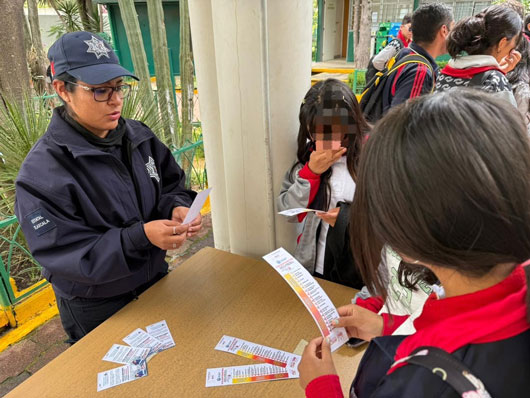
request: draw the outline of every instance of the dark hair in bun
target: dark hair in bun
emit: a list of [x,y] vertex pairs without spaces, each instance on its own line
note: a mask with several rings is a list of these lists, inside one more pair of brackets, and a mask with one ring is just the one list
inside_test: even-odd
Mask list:
[[469,55],[487,54],[491,48],[499,43],[501,39],[506,38],[510,40],[514,37],[518,36],[519,40],[521,36],[522,26],[522,21],[519,15],[515,11],[508,7],[501,5],[495,5],[487,8],[475,16],[465,18],[458,22],[450,33],[448,38],[447,49],[453,59],[465,52]]

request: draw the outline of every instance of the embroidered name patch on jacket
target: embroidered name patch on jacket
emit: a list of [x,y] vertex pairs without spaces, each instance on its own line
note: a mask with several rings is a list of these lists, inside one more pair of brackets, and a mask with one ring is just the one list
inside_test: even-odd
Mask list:
[[44,209],[38,209],[25,217],[28,221],[37,235],[40,236],[56,227],[56,225],[51,219],[47,213]]

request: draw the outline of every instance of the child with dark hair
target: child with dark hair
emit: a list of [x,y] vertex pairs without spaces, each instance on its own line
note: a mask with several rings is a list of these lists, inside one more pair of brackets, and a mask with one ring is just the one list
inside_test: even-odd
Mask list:
[[516,65],[520,58],[520,54],[515,50],[522,36],[522,22],[520,17],[512,8],[501,5],[495,5],[487,8],[475,16],[465,18],[458,22],[449,35],[447,45],[448,51],[452,58],[439,75],[436,85],[436,91],[445,91],[455,87],[461,87],[472,86],[497,95],[502,98],[506,99],[516,105],[511,86],[505,75],[510,70]]
[[[409,336],[389,335],[407,318],[375,313],[352,304],[339,308],[340,318],[332,323],[338,327],[345,327],[349,336],[372,340],[364,355],[349,395],[360,398],[393,397],[512,397],[529,396],[530,383],[530,356],[530,200],[530,144],[522,118],[511,105],[479,90],[458,89],[412,100],[388,113],[375,127],[363,150],[358,171],[357,188],[351,212],[351,239],[355,260],[363,279],[372,291],[385,299],[389,293],[379,266],[382,244],[390,245],[402,259],[398,277],[403,286],[414,287],[421,281],[439,280],[445,291],[444,298],[431,293],[420,316],[414,320],[416,332]],[[331,355],[329,342],[320,337],[309,342],[299,366],[300,382],[308,397],[343,397]]]
[[314,85],[307,93],[300,108],[297,159],[294,165],[286,174],[278,200],[279,211],[295,208],[309,208],[322,211],[301,214],[291,217],[289,221],[303,223],[303,231],[299,238],[295,256],[312,274],[340,283],[361,289],[363,284],[354,267],[348,239],[349,207],[354,195],[358,160],[363,140],[368,131],[368,126],[362,115],[359,105],[351,89],[344,83],[335,79],[328,79]]
[[528,132],[530,135],[530,53],[530,44],[528,40],[521,40],[517,48],[517,49],[521,55],[521,59],[512,72],[507,75],[509,81],[512,86],[514,96],[517,103],[517,107],[525,120]]

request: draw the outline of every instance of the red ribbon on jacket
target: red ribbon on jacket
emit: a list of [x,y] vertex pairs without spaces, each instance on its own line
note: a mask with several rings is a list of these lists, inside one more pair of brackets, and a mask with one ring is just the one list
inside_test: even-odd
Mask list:
[[451,67],[447,65],[442,69],[441,73],[445,75],[451,76],[457,78],[468,79],[472,79],[475,75],[491,70],[497,70],[504,74],[502,70],[496,66],[474,67],[459,69]]

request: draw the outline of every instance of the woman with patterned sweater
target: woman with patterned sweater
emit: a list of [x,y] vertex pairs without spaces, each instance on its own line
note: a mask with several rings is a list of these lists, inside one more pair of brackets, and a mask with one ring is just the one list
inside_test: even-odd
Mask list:
[[[424,306],[421,315],[414,320],[415,333],[411,335],[391,335],[407,316],[380,315],[353,304],[338,308],[340,318],[332,322],[338,327],[345,327],[350,336],[372,341],[365,353],[350,391],[350,397],[366,398],[467,397],[514,397],[530,396],[530,292],[528,288],[530,275],[530,189],[530,144],[522,118],[510,105],[478,90],[456,90],[412,100],[394,109],[376,125],[361,155],[356,192],[351,212],[351,241],[356,263],[366,284],[384,299],[388,294],[379,266],[381,246],[386,242],[403,258],[398,277],[405,287],[415,286],[420,281],[439,280],[445,294],[431,294]],[[311,341],[306,348],[299,367],[301,385],[309,398],[343,397],[341,385],[333,364],[329,343],[320,337]],[[453,382],[466,379],[471,389],[457,392]],[[463,372],[451,373],[458,368],[468,368]]]
[[522,36],[522,21],[518,14],[509,7],[499,5],[489,7],[473,17],[467,17],[457,23],[449,35],[447,45],[448,52],[452,58],[442,70],[437,78],[436,91],[444,91],[457,87],[476,87],[509,101],[516,107],[515,99],[512,92],[512,88],[505,75],[509,71],[513,69],[521,57],[516,48]]

